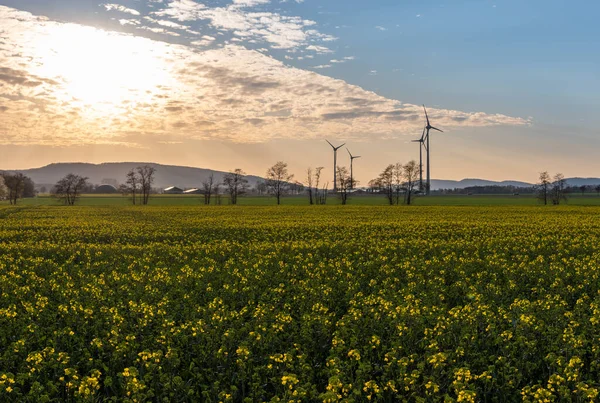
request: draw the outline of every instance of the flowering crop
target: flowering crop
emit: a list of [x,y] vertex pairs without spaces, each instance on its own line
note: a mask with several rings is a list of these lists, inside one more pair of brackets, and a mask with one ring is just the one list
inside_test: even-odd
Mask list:
[[592,207],[426,207],[404,208],[346,206],[300,207],[104,207],[0,207],[0,401],[140,401],[277,402],[457,401],[593,402],[600,400],[600,209]]

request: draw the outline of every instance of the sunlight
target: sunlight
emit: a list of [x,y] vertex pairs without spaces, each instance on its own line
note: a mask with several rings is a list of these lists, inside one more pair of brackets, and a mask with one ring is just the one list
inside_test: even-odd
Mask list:
[[115,112],[124,107],[130,107],[143,102],[147,102],[157,90],[171,84],[174,80],[166,63],[165,55],[167,48],[161,44],[142,38],[107,32],[95,28],[72,25],[60,25],[51,28],[32,45],[34,56],[40,62],[32,71],[41,76],[54,78],[62,84],[56,96],[65,102],[77,103],[96,112]]

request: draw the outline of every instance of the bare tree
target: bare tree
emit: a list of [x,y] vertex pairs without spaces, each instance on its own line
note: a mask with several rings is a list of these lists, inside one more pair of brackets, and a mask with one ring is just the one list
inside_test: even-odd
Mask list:
[[63,200],[66,205],[74,205],[78,198],[81,192],[88,184],[87,182],[88,178],[78,175],[70,173],[63,178],[58,181],[54,188],[54,193],[55,197]]
[[248,182],[245,176],[245,172],[241,169],[238,168],[233,171],[229,173],[225,174],[223,181],[230,198],[230,204],[236,205],[238,201],[238,197],[246,192]]
[[552,201],[554,205],[559,205],[561,201],[567,201],[566,190],[566,181],[563,174],[558,173],[553,177],[552,190]]
[[401,195],[403,188],[403,166],[400,162],[393,165],[393,176],[394,188],[395,200],[396,206],[400,204]]
[[586,191],[589,188],[585,185],[583,185],[579,187],[580,192],[581,190],[582,197],[584,196]]
[[259,181],[256,186],[256,190],[259,195],[262,195],[268,192],[268,187],[265,181]]
[[552,181],[550,176],[548,172],[545,171],[540,173],[538,183],[536,184],[537,194],[538,199],[546,205],[548,204],[548,200],[550,195],[550,189]]
[[326,204],[327,196],[327,191],[328,183],[324,186],[322,190],[319,188],[322,171],[325,167],[317,167],[315,170],[314,182],[315,192],[315,204],[322,205]]
[[204,204],[206,205],[210,205],[211,203],[211,199],[213,191],[215,186],[214,179],[214,175],[212,172],[211,174],[206,181],[202,182],[204,194]]
[[288,169],[288,164],[282,161],[278,161],[278,162],[268,169],[266,175],[266,184],[269,192],[275,196],[277,200],[277,205],[280,205],[281,201],[281,197],[287,192],[290,186],[290,182],[294,176],[293,174],[289,174]]
[[600,195],[600,185],[597,185],[595,188],[595,189],[597,193],[599,197]]
[[19,198],[23,197],[27,177],[21,173],[12,174],[8,173],[3,173],[2,176],[4,181],[4,185],[7,187],[8,198],[11,205],[16,205]]
[[338,196],[340,198],[342,205],[346,205],[348,200],[348,194],[350,189],[352,189],[352,181],[349,170],[345,167],[338,166],[336,171]]
[[308,167],[306,173],[306,180],[307,190],[309,198],[309,204],[312,205],[314,204],[313,195],[313,172],[312,168]]
[[132,198],[132,202],[134,206],[136,203],[136,197],[139,186],[138,176],[135,170],[133,169],[132,169],[127,173],[126,178],[126,185],[127,193],[131,194]]
[[412,201],[412,196],[419,181],[420,175],[420,169],[419,164],[414,160],[412,160],[403,166],[403,175],[405,194],[405,203],[410,206]]
[[222,197],[220,185],[218,183],[214,185],[213,192],[215,200],[215,204],[220,205],[222,204]]
[[394,174],[395,168],[394,164],[390,164],[384,169],[376,180],[377,187],[383,191],[390,205],[394,205]]
[[154,181],[154,176],[157,169],[153,167],[148,165],[138,166],[136,170],[138,177],[138,181],[142,194],[142,204],[147,205],[149,201],[150,194],[152,189],[152,185]]
[[4,179],[3,176],[0,175],[0,200],[3,200],[5,196],[6,198],[7,193],[7,189],[4,183]]

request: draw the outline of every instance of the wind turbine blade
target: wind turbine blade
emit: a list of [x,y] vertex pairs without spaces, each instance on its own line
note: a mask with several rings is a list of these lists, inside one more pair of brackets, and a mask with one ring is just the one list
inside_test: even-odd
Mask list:
[[425,112],[427,124],[429,126],[430,124],[426,108],[425,109],[425,105],[423,105],[424,110]]
[[329,143],[330,147],[331,145],[333,149],[334,148],[335,150],[335,148],[332,143],[327,140],[325,140]]
[[353,157],[349,150],[348,149],[347,147],[346,149],[351,159],[353,158]]
[[439,129],[432,126],[431,129],[438,131],[443,133],[443,131]]
[[352,157],[355,159],[361,158],[361,156],[354,156],[356,157]]
[[422,135],[420,140],[423,141],[424,141],[425,134],[426,128],[425,126],[423,129]]
[[420,139],[416,140],[412,140],[412,142],[419,142],[419,143],[423,141]]
[[346,143],[343,143],[343,144],[339,146],[337,148],[333,147],[337,150],[344,146]]

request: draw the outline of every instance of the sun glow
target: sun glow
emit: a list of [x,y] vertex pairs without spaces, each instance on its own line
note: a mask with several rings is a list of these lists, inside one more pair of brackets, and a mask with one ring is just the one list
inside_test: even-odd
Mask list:
[[33,58],[40,60],[32,72],[37,75],[51,78],[61,83],[56,97],[65,102],[75,103],[85,107],[87,111],[106,112],[116,112],[121,109],[132,107],[150,100],[158,89],[169,86],[174,83],[165,55],[167,50],[156,43],[143,38],[107,32],[95,28],[72,25],[61,25],[49,30],[32,45]]

